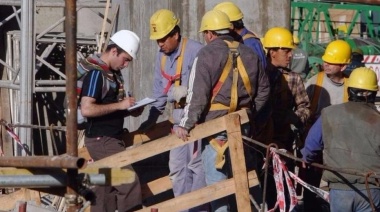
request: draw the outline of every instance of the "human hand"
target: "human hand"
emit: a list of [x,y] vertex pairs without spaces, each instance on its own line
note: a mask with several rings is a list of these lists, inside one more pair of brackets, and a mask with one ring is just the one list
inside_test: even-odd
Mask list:
[[168,95],[168,101],[171,102],[175,102],[173,101],[180,102],[181,100],[181,99],[187,96],[187,87],[185,86],[173,86],[169,91],[167,95]]
[[184,141],[188,141],[189,134],[187,129],[184,128],[179,126],[174,126],[173,129],[173,134],[177,135],[176,136]]
[[121,101],[119,102],[120,106],[120,110],[126,110],[131,107],[135,105],[136,102],[134,97],[127,97],[125,98]]

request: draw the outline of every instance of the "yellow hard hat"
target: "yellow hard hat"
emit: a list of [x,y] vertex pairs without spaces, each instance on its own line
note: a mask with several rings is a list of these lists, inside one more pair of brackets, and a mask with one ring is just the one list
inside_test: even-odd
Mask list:
[[265,33],[264,40],[263,46],[267,49],[270,48],[289,48],[293,49],[294,47],[294,43],[292,34],[288,29],[281,27],[275,27],[270,29]]
[[322,60],[328,63],[335,64],[349,64],[351,61],[351,48],[349,44],[345,41],[341,40],[335,40],[328,44],[325,51],[324,55],[322,56]]
[[293,40],[294,44],[299,44],[300,42],[299,38],[297,37],[299,36],[293,35]]
[[371,69],[366,67],[360,67],[353,70],[350,75],[347,87],[355,88],[360,89],[371,91],[378,91],[378,87],[377,76],[375,72]]
[[229,19],[227,15],[225,13],[218,10],[210,10],[212,11],[208,11],[202,18],[201,24],[199,32],[202,32],[208,30],[214,31],[218,30],[229,29],[231,28],[231,24]]
[[172,11],[165,9],[160,9],[153,14],[150,19],[150,39],[153,40],[157,40],[162,38],[169,34],[174,27],[179,24],[180,20],[175,15]]
[[225,13],[226,13],[229,18],[231,22],[243,19],[243,14],[238,6],[231,2],[224,2],[217,4],[214,8],[214,10],[219,10]]

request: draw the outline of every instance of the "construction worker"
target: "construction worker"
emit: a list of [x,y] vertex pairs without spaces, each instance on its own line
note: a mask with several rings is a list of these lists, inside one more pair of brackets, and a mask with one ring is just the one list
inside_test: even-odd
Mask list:
[[309,65],[308,58],[308,54],[306,51],[299,47],[300,41],[298,37],[299,36],[293,35],[293,39],[295,47],[293,50],[292,55],[292,59],[290,63],[290,70],[300,75],[304,82],[306,81],[306,78],[309,72]]
[[217,4],[214,8],[215,10],[219,10],[225,13],[226,13],[230,20],[233,27],[232,29],[234,33],[236,33],[244,44],[250,47],[259,57],[260,61],[262,63],[264,70],[266,66],[266,62],[265,53],[262,44],[259,37],[254,33],[248,30],[244,25],[244,24],[243,20],[244,16],[242,12],[238,6],[231,2],[224,2]]
[[[178,125],[182,114],[187,94],[188,84],[191,68],[197,53],[204,46],[200,43],[188,38],[182,37],[179,25],[180,20],[172,11],[165,9],[160,9],[153,14],[150,19],[150,39],[157,42],[159,49],[156,58],[154,73],[153,98],[158,100],[152,104],[149,115],[148,120],[143,123],[139,129],[146,130],[155,124],[158,118],[163,112],[167,103],[173,104],[172,118],[174,122],[174,129]],[[172,182],[174,196],[176,197],[206,186],[204,172],[201,161],[201,140],[172,150],[170,152],[169,160],[170,178]],[[199,208],[194,210],[199,211]]]
[[319,116],[322,109],[330,105],[339,104],[348,101],[348,97],[346,84],[347,76],[343,73],[347,66],[351,61],[351,48],[349,44],[345,41],[341,40],[336,40],[329,43],[322,58],[323,62],[323,70],[316,75],[309,79],[305,85],[307,92],[311,102],[312,119],[310,120],[315,120]]
[[[122,139],[124,118],[125,116],[134,115],[126,110],[135,104],[135,98],[126,96],[123,85],[124,83],[120,70],[128,66],[131,61],[137,58],[137,54],[139,47],[140,39],[134,32],[127,30],[120,30],[110,38],[111,42],[103,53],[94,55],[82,60],[78,64],[78,71],[86,72],[81,85],[80,100],[81,113],[87,120],[85,131],[85,144],[92,159],[96,161],[120,152],[125,151],[125,144]],[[130,184],[126,184],[118,186],[96,186],[94,190],[96,198],[91,207],[92,212],[107,212],[136,210],[141,208],[142,198],[139,180],[136,174],[135,181]],[[125,167],[134,172],[132,166]]]
[[[175,131],[176,135],[183,140],[187,142],[187,137],[189,132],[196,124],[223,116],[231,112],[245,108],[253,113],[261,108],[267,100],[269,93],[269,87],[267,77],[264,72],[260,70],[262,67],[257,56],[249,47],[240,44],[234,40],[229,31],[231,24],[227,15],[220,11],[216,10],[212,10],[203,15],[199,32],[202,32],[207,45],[200,50],[194,63],[189,82],[189,92],[186,102],[185,113],[178,127]],[[222,132],[208,139],[203,140],[204,149],[202,153],[202,160],[205,170],[207,186],[221,181],[227,178],[228,164],[223,156],[228,146],[226,132]],[[212,211],[228,211],[228,202],[226,198],[222,198],[211,203]],[[243,128],[243,132],[248,133],[249,124]]]
[[[340,40],[336,40],[329,43],[322,58],[323,62],[323,70],[308,80],[306,84],[306,89],[311,102],[311,115],[304,133],[305,138],[309,129],[317,118],[320,116],[322,109],[329,106],[343,103],[348,101],[347,84],[347,76],[343,73],[347,67],[351,60],[351,47],[346,41]],[[321,207],[324,202],[317,198],[316,194],[304,188],[303,199],[305,210],[313,212],[314,211],[322,211]],[[306,170],[299,171],[301,172],[305,171],[304,176],[301,175],[304,181],[314,186],[319,187],[322,176],[322,170],[314,167],[306,167]],[[317,162],[322,163],[322,158]]]
[[[296,138],[296,134],[293,131],[294,128],[299,129],[303,128],[310,115],[310,103],[302,80],[299,74],[292,72],[288,68],[292,55],[292,51],[294,47],[292,34],[289,30],[281,27],[275,27],[270,29],[265,33],[264,40],[264,47],[267,51],[267,60],[268,62],[266,70],[268,74],[271,88],[271,92],[269,102],[258,115],[262,121],[268,120],[263,126],[256,126],[256,133],[255,138],[259,141],[267,144],[272,143],[277,144],[279,148],[285,149],[289,152],[293,152],[293,144]],[[277,200],[274,179],[268,178],[266,201],[269,209],[274,207]],[[257,169],[260,172],[263,162],[262,154],[258,154],[257,160],[258,164]],[[294,164],[289,160],[287,164],[289,170],[294,170]],[[263,182],[263,173],[259,173],[259,179]]]
[[345,103],[324,108],[320,117],[311,128],[306,140],[305,146],[302,150],[303,160],[309,163],[319,161],[323,153],[323,164],[334,169],[348,170],[352,172],[363,174],[368,173],[368,177],[345,173],[340,171],[334,172],[324,170],[323,175],[323,179],[327,182],[330,189],[330,208],[331,212],[336,212],[343,211],[347,212],[368,211],[380,211],[380,187],[377,178],[371,178],[371,174],[380,173],[379,163],[380,157],[379,153],[380,139],[380,114],[374,105],[375,100],[378,89],[376,74],[370,68],[360,67],[353,70],[347,83],[348,91],[349,101]]

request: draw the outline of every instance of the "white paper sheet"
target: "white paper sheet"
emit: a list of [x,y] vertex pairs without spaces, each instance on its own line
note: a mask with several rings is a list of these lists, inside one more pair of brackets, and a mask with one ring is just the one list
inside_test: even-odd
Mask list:
[[146,105],[150,104],[156,101],[157,100],[153,99],[147,97],[139,101],[137,101],[135,105],[129,108],[128,107],[128,111],[131,111],[136,109],[140,107],[142,107]]

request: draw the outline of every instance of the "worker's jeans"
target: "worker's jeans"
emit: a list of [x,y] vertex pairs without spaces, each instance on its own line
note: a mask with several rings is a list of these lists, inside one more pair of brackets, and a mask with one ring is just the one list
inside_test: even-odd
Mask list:
[[[209,185],[215,184],[228,178],[228,173],[230,172],[229,161],[230,161],[229,156],[229,149],[226,150],[225,155],[226,161],[222,169],[217,169],[215,166],[215,162],[217,155],[216,150],[210,145],[208,141],[203,142],[207,142],[202,152],[202,160],[205,172],[206,180],[206,184]],[[213,212],[225,212],[229,211],[228,198],[225,197],[220,199],[212,201],[211,206]],[[241,129],[243,135],[249,135],[250,131],[250,124],[244,124]],[[215,136],[215,139],[219,140],[223,140],[227,141],[227,132],[222,132]]]
[[[189,192],[197,190],[206,186],[205,175],[201,159],[201,140],[199,140],[194,142],[174,149],[170,151],[169,165],[170,173],[169,175],[172,182],[174,196],[176,197]],[[187,211],[203,211],[204,206],[194,208]]]
[[[226,165],[223,166],[223,169],[220,170],[216,169],[215,164],[215,160],[217,153],[213,147],[209,144],[207,144],[204,149],[202,153],[202,159],[205,171],[206,177],[206,183],[207,185],[211,185],[227,179],[227,172]],[[220,198],[222,199],[215,200],[211,202],[211,207],[213,212],[225,212],[229,211],[228,208],[228,199],[226,198]]]
[[[330,208],[331,212],[367,212],[372,211],[370,203],[368,197],[367,190],[353,191],[355,190],[346,190],[330,189]],[[371,196],[375,207],[376,211],[380,211],[380,189],[370,189]]]

